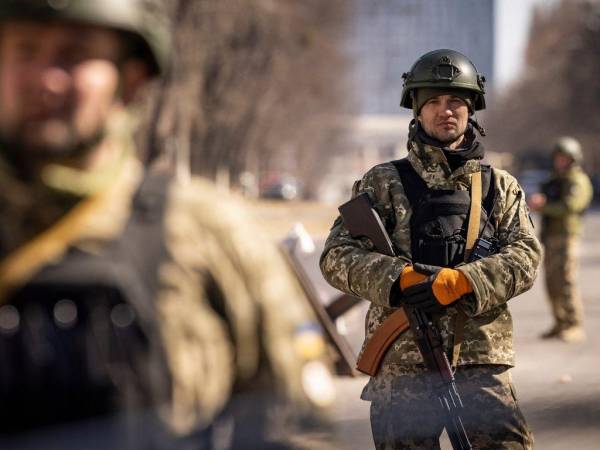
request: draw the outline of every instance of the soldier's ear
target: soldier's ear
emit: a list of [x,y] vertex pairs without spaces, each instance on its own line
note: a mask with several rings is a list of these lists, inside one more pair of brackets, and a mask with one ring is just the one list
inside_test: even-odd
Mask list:
[[129,58],[123,62],[121,69],[121,92],[123,101],[126,105],[134,99],[141,86],[143,86],[150,78],[150,70],[147,64],[144,60],[136,58]]

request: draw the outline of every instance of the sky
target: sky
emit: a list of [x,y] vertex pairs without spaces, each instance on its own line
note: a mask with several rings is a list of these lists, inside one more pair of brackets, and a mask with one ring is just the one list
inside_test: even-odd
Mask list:
[[530,21],[534,5],[539,5],[550,8],[558,0],[496,0],[496,29],[495,76],[496,86],[500,88],[516,80],[519,76],[523,68],[524,54],[526,48]]

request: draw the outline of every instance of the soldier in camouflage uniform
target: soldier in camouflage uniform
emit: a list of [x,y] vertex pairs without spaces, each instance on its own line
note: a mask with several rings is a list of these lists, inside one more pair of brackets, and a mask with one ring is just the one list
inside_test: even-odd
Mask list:
[[[127,106],[138,89],[165,69],[169,38],[165,16],[154,2],[133,0],[5,1],[0,6],[0,333],[3,352],[26,330],[38,323],[13,300],[50,270],[58,269],[73,256],[85,261],[120,252],[121,237],[131,223],[141,180],[154,177],[138,160],[132,139],[134,119]],[[156,232],[143,241],[131,234],[141,267],[156,265],[156,272],[139,274],[152,289],[142,310],[113,308],[107,323],[92,323],[92,328],[115,322],[115,333],[131,325],[131,319],[153,310],[167,375],[157,381],[167,391],[159,404],[148,405],[158,418],[122,435],[86,426],[83,443],[72,436],[55,443],[46,432],[36,445],[34,432],[28,430],[31,448],[180,448],[209,448],[211,425],[221,415],[229,433],[220,436],[220,448],[262,448],[277,439],[261,420],[268,415],[264,405],[274,400],[292,403],[299,414],[311,413],[331,401],[331,384],[323,356],[323,342],[297,281],[288,270],[276,247],[253,224],[240,201],[217,190],[209,182],[194,179],[188,184],[165,177],[164,206],[154,229],[153,209],[163,193],[155,191],[142,206],[140,233],[149,227]],[[65,411],[64,405],[79,401],[69,396],[69,385],[52,405],[39,398],[8,404],[12,389],[27,397],[29,388],[49,395],[61,386],[42,384],[49,368],[60,366],[56,358],[69,353],[68,335],[55,347],[56,340],[30,342],[48,358],[43,365],[29,368],[42,378],[23,378],[10,385],[8,371],[2,371],[2,432],[80,418],[77,412]],[[52,332],[49,339],[77,329],[76,321],[86,319],[68,298],[51,307],[49,319],[42,321]],[[100,364],[97,376],[109,376],[126,405],[137,381],[121,392],[129,367],[104,368],[100,353],[86,356]],[[122,260],[113,260],[103,271],[118,279]],[[164,241],[157,263],[143,249]],[[96,327],[84,336],[103,342]],[[94,413],[94,399],[86,402],[86,415]],[[124,424],[135,424],[129,415]]]
[[555,338],[571,343],[582,342],[586,337],[582,326],[583,308],[577,280],[578,274],[579,245],[582,232],[581,216],[592,200],[593,192],[590,180],[581,167],[583,156],[579,142],[571,137],[561,137],[556,141],[553,156],[554,169],[549,179],[542,184],[540,193],[533,194],[527,201],[531,209],[540,213],[542,217],[541,239],[545,249],[545,278],[548,297],[552,310],[554,324],[548,331],[542,334],[542,338]]
[[[382,322],[399,306],[406,304],[434,311],[446,350],[451,356],[458,315],[466,316],[460,353],[456,362],[456,380],[465,408],[463,420],[468,437],[475,449],[528,449],[532,447],[532,437],[517,404],[509,370],[514,364],[512,321],[507,301],[531,288],[541,256],[540,245],[534,235],[521,187],[513,177],[503,170],[492,169],[490,189],[495,195],[490,221],[481,228],[497,248],[495,253],[474,262],[445,261],[434,252],[434,260],[428,260],[419,243],[415,244],[411,235],[421,230],[419,222],[410,219],[430,213],[429,231],[434,235],[440,231],[437,220],[442,206],[426,208],[412,205],[396,161],[375,166],[355,185],[353,194],[367,193],[390,236],[397,256],[392,257],[373,252],[369,239],[352,239],[341,218],[336,220],[326,242],[320,263],[322,272],[330,284],[343,291],[371,301],[366,321],[366,343]],[[469,191],[473,174],[482,169],[483,148],[476,138],[474,129],[482,130],[472,116],[473,112],[484,108],[484,80],[465,56],[452,50],[437,50],[422,56],[405,76],[401,105],[413,109],[415,117],[409,132],[407,165],[426,185],[427,198],[436,193],[454,198]],[[376,449],[436,449],[444,425],[433,389],[434,384],[414,341],[412,331],[407,330],[389,349],[376,376],[371,377],[361,396],[371,402],[371,423]],[[445,253],[451,250],[460,258],[464,252],[466,217],[460,217],[464,225],[441,243]],[[413,295],[419,291],[428,293],[425,297]],[[491,223],[493,230],[484,231]]]

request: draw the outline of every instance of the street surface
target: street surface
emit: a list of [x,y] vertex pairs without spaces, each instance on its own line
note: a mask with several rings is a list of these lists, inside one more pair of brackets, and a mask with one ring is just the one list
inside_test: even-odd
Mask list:
[[[517,361],[516,367],[512,372],[521,407],[534,433],[536,450],[600,450],[600,295],[598,287],[600,282],[600,211],[588,212],[585,221],[586,226],[582,249],[580,278],[586,317],[585,327],[588,337],[587,343],[570,345],[561,342],[540,340],[538,336],[552,324],[543,286],[543,274],[541,274],[532,290],[510,301],[510,306],[514,320]],[[338,398],[334,410],[336,421],[336,439],[342,449],[349,450],[364,450],[373,448],[368,418],[368,403],[359,399],[360,391],[368,379],[337,377]],[[347,330],[352,347],[357,348],[362,340],[362,323],[365,311],[364,306],[350,312],[339,328]],[[318,255],[312,255],[313,269],[311,273],[323,297],[331,296],[333,292],[326,287],[316,266]],[[446,437],[441,444],[443,449],[451,449]]]

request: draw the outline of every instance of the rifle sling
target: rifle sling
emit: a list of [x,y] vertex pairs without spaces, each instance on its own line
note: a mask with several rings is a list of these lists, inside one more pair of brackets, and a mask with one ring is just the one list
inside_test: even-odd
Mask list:
[[[479,234],[482,199],[482,182],[481,171],[472,174],[471,187],[471,195],[469,219],[468,223],[466,245],[464,261],[468,262],[471,252]],[[457,367],[464,330],[467,318],[464,312],[459,308],[454,321],[454,334],[452,352],[451,364],[453,368]]]
[[471,187],[471,194],[470,209],[467,232],[466,243],[466,248],[464,257],[464,261],[468,262],[471,252],[479,234],[481,213],[482,191],[482,181],[481,170],[472,174]]
[[4,303],[12,292],[22,285],[37,271],[47,263],[56,258],[64,252],[72,242],[78,239],[82,230],[89,224],[88,220],[95,210],[101,207],[108,199],[104,192],[84,200],[76,205],[55,224],[15,250],[0,261],[0,304]]

